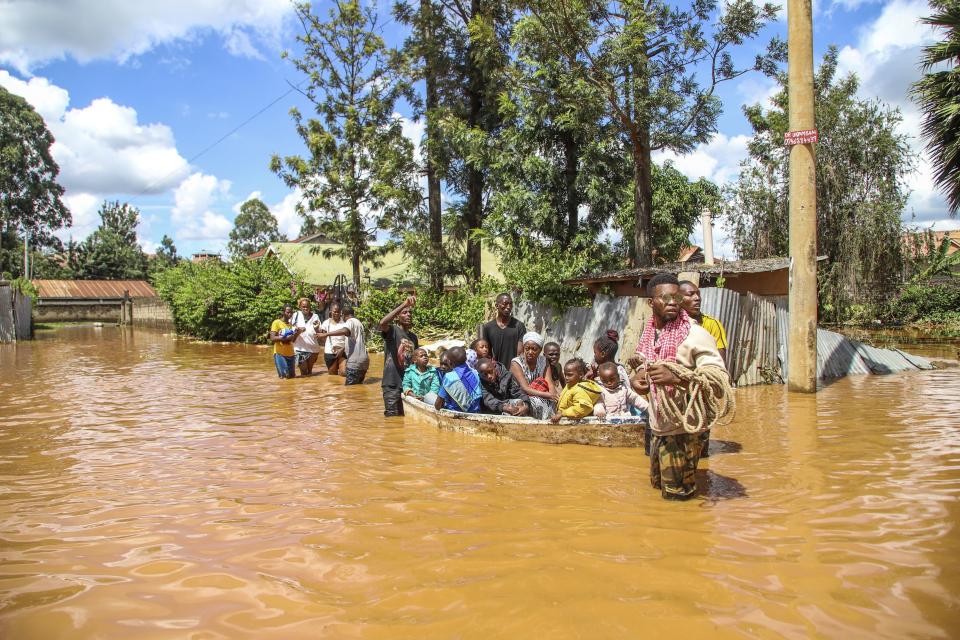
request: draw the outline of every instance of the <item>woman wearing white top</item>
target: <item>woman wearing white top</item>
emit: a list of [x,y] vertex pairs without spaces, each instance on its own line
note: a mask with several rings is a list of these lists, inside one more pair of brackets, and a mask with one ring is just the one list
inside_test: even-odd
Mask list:
[[299,310],[292,316],[292,324],[296,327],[303,327],[304,331],[298,334],[294,343],[296,359],[302,376],[311,376],[314,364],[318,358],[320,350],[320,346],[317,333],[320,327],[320,317],[312,311],[310,300],[306,298],[299,298],[298,303]]
[[342,335],[328,335],[341,329],[348,327],[347,323],[343,321],[340,302],[333,301],[329,308],[329,317],[320,326],[320,331],[318,338],[324,339],[324,359],[329,373],[337,374],[336,368],[331,370],[338,357],[346,350],[348,336]]

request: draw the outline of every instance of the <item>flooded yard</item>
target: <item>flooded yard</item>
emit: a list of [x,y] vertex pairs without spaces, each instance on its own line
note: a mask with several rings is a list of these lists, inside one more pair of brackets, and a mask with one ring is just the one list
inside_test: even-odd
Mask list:
[[738,389],[736,422],[714,433],[713,455],[701,463],[701,498],[685,503],[664,502],[649,485],[643,451],[514,442],[443,432],[412,419],[383,419],[378,376],[361,387],[344,387],[326,376],[278,381],[267,348],[195,343],[154,332],[115,328],[69,327],[42,333],[36,341],[0,347],[0,637],[15,639],[94,638],[615,638],[668,637],[731,638],[952,638],[960,633],[960,369],[838,379],[815,396],[789,395],[781,385]]

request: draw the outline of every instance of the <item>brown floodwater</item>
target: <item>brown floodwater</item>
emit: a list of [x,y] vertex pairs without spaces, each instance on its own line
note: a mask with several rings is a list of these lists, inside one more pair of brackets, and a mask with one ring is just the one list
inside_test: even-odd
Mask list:
[[378,380],[346,389],[325,376],[279,381],[266,348],[196,343],[142,330],[78,327],[43,333],[34,342],[0,346],[0,637],[15,639],[96,638],[619,638],[947,638],[960,636],[960,371],[954,369],[838,380],[814,396],[790,395],[780,386],[740,388],[736,423],[714,433],[714,454],[701,465],[702,498],[685,503],[665,502],[647,483],[647,460],[641,451],[500,441],[445,432],[411,419],[382,419]]

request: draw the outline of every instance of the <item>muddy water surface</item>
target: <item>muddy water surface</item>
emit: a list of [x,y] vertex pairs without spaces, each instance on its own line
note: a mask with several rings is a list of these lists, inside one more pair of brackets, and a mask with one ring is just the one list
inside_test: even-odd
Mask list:
[[664,503],[648,484],[643,452],[501,441],[440,432],[426,424],[380,417],[379,383],[344,389],[325,376],[279,382],[265,348],[196,344],[152,332],[67,327],[25,344],[0,346],[0,638],[547,638],[734,637],[950,638],[960,636],[960,373],[951,370],[838,380],[813,397],[787,395],[781,386],[738,390],[740,413],[735,424],[715,434],[714,455],[702,465],[703,498],[687,503]]

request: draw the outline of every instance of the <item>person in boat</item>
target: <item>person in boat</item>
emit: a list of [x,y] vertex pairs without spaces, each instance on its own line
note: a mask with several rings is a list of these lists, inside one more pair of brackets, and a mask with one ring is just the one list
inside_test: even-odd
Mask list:
[[361,384],[364,380],[369,367],[369,355],[365,346],[365,337],[363,325],[354,315],[353,308],[350,303],[344,303],[341,307],[341,311],[344,322],[343,328],[332,331],[326,336],[345,336],[347,340],[346,356],[345,385]]
[[[690,317],[692,321],[700,325],[712,335],[716,342],[719,353],[725,364],[727,363],[726,355],[728,343],[725,329],[720,321],[706,314],[701,312],[701,296],[699,288],[696,284],[689,280],[679,281],[680,292],[683,297],[682,307]],[[705,430],[701,436],[702,450],[701,457],[709,457],[709,448],[710,430]]]
[[340,375],[340,368],[339,364],[345,356],[347,336],[334,334],[348,325],[343,321],[340,302],[334,300],[328,307],[329,317],[321,323],[318,338],[324,341],[324,362],[329,374]]
[[[721,378],[726,376],[726,368],[711,334],[702,327],[692,322],[682,307],[683,297],[676,277],[671,274],[659,274],[651,279],[647,287],[652,313],[643,330],[636,354],[631,360],[631,365],[638,370],[633,379],[634,385],[644,395],[648,395],[650,428],[653,435],[650,454],[650,479],[653,487],[660,489],[663,499],[686,500],[696,495],[695,475],[702,447],[699,433],[687,433],[683,424],[667,417],[658,404],[662,394],[673,394],[680,406],[686,406],[687,383],[662,363],[668,362],[693,371],[701,371],[711,368],[720,369]],[[698,393],[708,393],[708,385],[698,387]]]
[[555,404],[559,394],[546,360],[542,352],[544,341],[540,334],[533,332],[528,332],[521,338],[522,354],[510,360],[510,370],[523,392],[527,394],[530,399],[530,408],[531,416],[544,420],[553,416]]
[[292,324],[302,331],[295,337],[294,346],[296,361],[302,376],[311,376],[313,367],[318,358],[321,349],[318,339],[318,330],[320,326],[320,317],[313,312],[310,298],[303,297],[298,300],[298,309],[292,317]]
[[528,416],[530,412],[530,398],[521,388],[515,378],[505,366],[489,358],[481,358],[477,363],[477,369],[483,390],[483,411],[489,413],[516,416]]
[[470,344],[470,348],[476,353],[478,360],[485,358],[496,361],[492,354],[492,350],[488,341],[479,337]]
[[414,351],[412,365],[407,367],[405,371],[402,385],[404,395],[411,396],[423,401],[426,396],[432,393],[436,394],[439,390],[439,381],[436,368],[430,365],[427,351],[421,347]]
[[466,353],[464,348],[457,346],[450,349],[446,352],[452,369],[445,374],[434,404],[435,408],[470,413],[479,413],[482,403],[482,388],[478,373],[466,365]]
[[558,386],[563,377],[563,372],[560,364],[561,350],[560,345],[555,342],[548,342],[544,345],[543,354],[547,361],[548,368],[550,369],[552,379]]
[[494,359],[501,363],[510,363],[522,350],[522,338],[527,332],[523,323],[512,316],[513,302],[510,293],[501,293],[496,298],[495,305],[497,314],[495,319],[482,325],[480,338],[488,342]]
[[594,406],[593,415],[599,418],[628,417],[633,416],[632,409],[642,411],[647,409],[648,405],[647,400],[635,392],[629,384],[622,379],[619,366],[611,360],[600,365],[598,369],[598,378],[601,388],[601,398]]
[[[415,296],[410,295],[399,305],[380,320],[378,326],[384,341],[384,366],[381,386],[383,397],[385,417],[404,415],[402,397],[403,376],[408,363],[407,354],[412,358],[413,351],[419,347],[418,338],[412,331],[413,316],[412,311],[416,301]],[[404,348],[408,342],[410,347]]]
[[609,328],[605,333],[596,340],[593,345],[594,359],[589,368],[586,375],[587,379],[597,380],[600,366],[606,363],[613,363],[616,368],[624,384],[629,385],[629,376],[626,369],[623,365],[616,362],[616,357],[619,347],[619,335],[617,331]]
[[550,418],[552,423],[558,423],[562,417],[578,420],[593,414],[595,404],[601,399],[602,389],[595,381],[586,379],[587,367],[581,358],[574,358],[567,361],[564,366],[564,375],[565,385],[557,404],[557,411]]
[[281,317],[272,322],[269,333],[269,338],[274,346],[273,352],[276,369],[279,377],[283,379],[290,379],[295,377],[296,361],[294,347],[295,338],[303,331],[291,323],[294,312],[293,304],[287,304],[283,307]]

